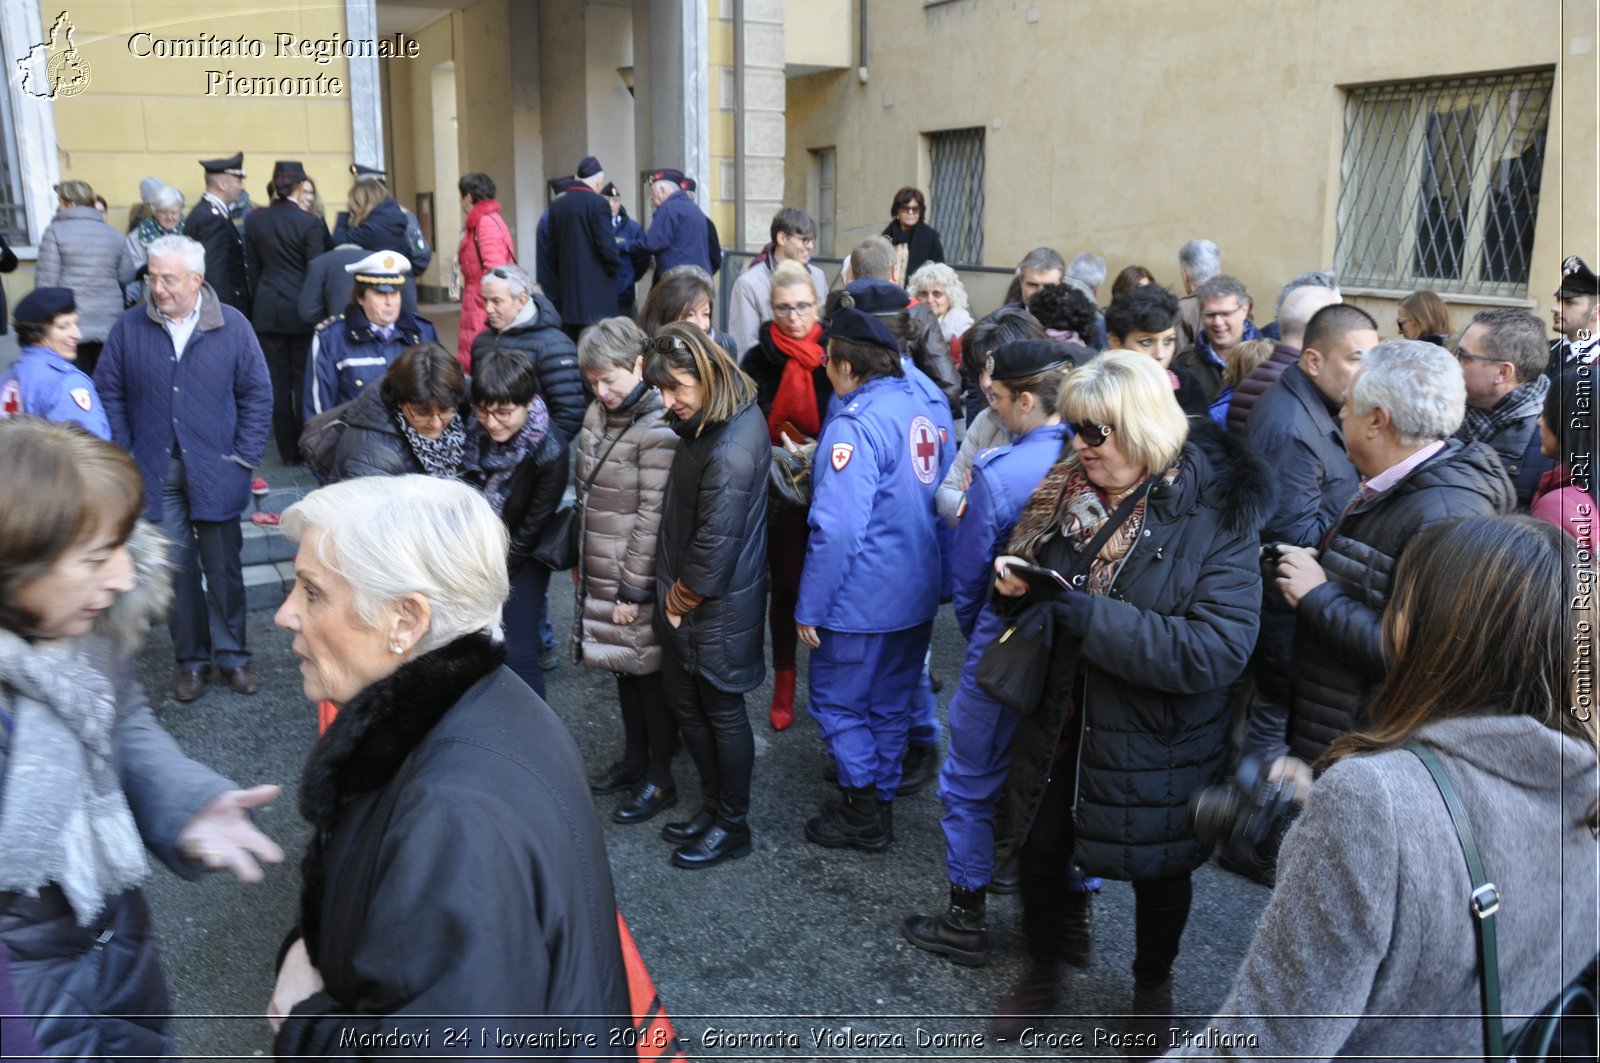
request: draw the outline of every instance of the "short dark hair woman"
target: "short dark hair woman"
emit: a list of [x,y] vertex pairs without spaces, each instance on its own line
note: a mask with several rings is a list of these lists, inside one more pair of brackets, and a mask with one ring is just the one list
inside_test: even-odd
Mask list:
[[644,380],[660,389],[670,425],[681,441],[669,474],[657,540],[655,630],[663,645],[662,686],[700,776],[703,807],[689,821],[667,824],[662,836],[678,844],[671,861],[682,868],[708,867],[750,852],[749,804],[754,748],[743,695],[764,680],[762,624],[767,588],[767,481],[772,460],[768,432],[756,403],[754,383],[700,328],[683,321],[665,325],[654,339],[644,365]]
[[511,590],[503,610],[508,666],[542,697],[546,691],[539,658],[550,569],[532,558],[533,550],[560,503],[567,481],[567,453],[558,433],[552,430],[550,412],[537,392],[537,372],[531,359],[519,350],[494,348],[478,359],[471,382],[472,415],[468,423],[464,479],[481,490],[510,533],[507,562]]
[[927,212],[926,198],[920,189],[906,185],[897,191],[892,201],[890,222],[882,234],[894,247],[898,263],[900,283],[904,284],[926,261],[942,262],[946,260],[939,233],[926,222]]
[[1457,1058],[1485,1056],[1471,881],[1450,815],[1427,769],[1404,744],[1413,737],[1434,750],[1459,797],[1488,875],[1500,894],[1498,964],[1508,1031],[1521,1015],[1534,1014],[1594,961],[1597,930],[1597,728],[1586,668],[1597,620],[1581,548],[1548,524],[1523,517],[1471,517],[1432,526],[1419,534],[1400,560],[1382,628],[1391,667],[1367,711],[1367,727],[1334,743],[1278,858],[1277,882],[1232,990],[1207,1029],[1248,1038],[1260,1057]]
[[171,1007],[148,908],[139,887],[148,872],[147,849],[185,879],[209,870],[230,869],[241,881],[260,881],[258,861],[280,862],[282,850],[253,827],[246,812],[273,800],[277,786],[238,791],[229,780],[187,758],[155,718],[129,658],[140,640],[171,600],[166,541],[155,528],[137,521],[144,493],[140,473],[127,453],[77,427],[22,417],[0,420],[0,467],[28,490],[27,504],[0,505],[0,941],[13,960],[9,975],[35,1038],[52,1058],[164,1058],[174,1054]]
[[[1135,897],[1133,1032],[1165,1036],[1172,1014],[1171,970],[1191,904],[1191,873],[1208,857],[1209,845],[1196,837],[1185,809],[1191,794],[1219,778],[1227,752],[1227,689],[1246,663],[1257,635],[1260,587],[1259,532],[1274,492],[1262,463],[1244,444],[1207,421],[1190,426],[1158,364],[1143,355],[1111,350],[1073,371],[1061,385],[1057,407],[1073,432],[1072,451],[1046,474],[1017,521],[1006,555],[996,559],[998,602],[1048,603],[1055,615],[1055,640],[1041,705],[1018,723],[1003,807],[1017,843],[1030,968],[996,1019],[996,1032],[1012,1036],[1055,1006],[1066,908],[1062,882],[1074,857],[1086,874],[1132,881]],[[1065,592],[1036,586],[1009,572],[1018,560],[1050,567],[1074,585]]]
[[342,416],[345,427],[335,450],[330,480],[334,482],[362,476],[419,473],[449,479],[458,478],[463,471],[467,436],[458,414],[467,397],[466,380],[458,360],[439,344],[427,343],[410,348],[392,364],[378,387],[365,387]]

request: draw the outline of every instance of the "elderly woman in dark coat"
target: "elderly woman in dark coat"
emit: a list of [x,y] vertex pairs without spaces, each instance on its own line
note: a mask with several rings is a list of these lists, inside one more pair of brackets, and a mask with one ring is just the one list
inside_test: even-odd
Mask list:
[[466,379],[458,361],[438,343],[423,343],[409,349],[393,362],[378,388],[366,387],[339,417],[344,426],[334,451],[328,479],[333,482],[371,475],[390,476],[417,473],[448,479],[459,478],[463,473],[468,436],[458,414],[467,397]]
[[[459,1048],[505,1055],[611,1056],[617,1031],[631,1025],[611,875],[575,743],[546,703],[505,666],[499,635],[500,606],[508,591],[506,529],[480,493],[463,483],[404,476],[360,479],[317,490],[285,512],[284,529],[298,544],[295,587],[275,618],[291,635],[307,698],[334,702],[339,714],[312,751],[301,783],[300,808],[311,824],[297,926],[282,956],[270,1009],[279,1057],[380,1055],[402,1034],[429,1052]],[[493,1040],[450,1041],[470,1015],[493,1015]]]
[[[1015,993],[1000,1005],[995,1032],[1011,1036],[1055,1008],[1062,933],[1070,897],[1061,884],[1074,855],[1085,873],[1133,882],[1136,902],[1132,1033],[1165,1032],[1172,1013],[1171,969],[1191,903],[1191,872],[1206,860],[1209,848],[1192,831],[1186,807],[1190,794],[1219,778],[1227,744],[1226,689],[1244,667],[1256,637],[1260,588],[1259,530],[1272,494],[1265,470],[1245,446],[1210,424],[1189,425],[1160,366],[1145,356],[1114,350],[1073,371],[1062,386],[1057,408],[1073,430],[1072,449],[1042,480],[1016,524],[1008,553],[995,560],[998,598],[1054,611],[1055,640],[1041,706],[1018,723],[1004,802],[1020,853],[1024,924],[1032,963]],[[1038,563],[1066,576],[1073,587],[1061,592],[1052,581],[1026,582],[1009,568],[1018,561]]]
[[[0,506],[0,938],[24,1021],[50,1058],[101,1059],[164,1058],[175,1053],[171,1011],[149,910],[139,887],[148,872],[147,850],[185,879],[226,868],[243,881],[260,881],[258,861],[279,862],[282,851],[251,825],[246,810],[271,802],[279,788],[269,785],[246,791],[185,756],[157,721],[135,675],[130,653],[172,599],[163,539],[151,526],[136,523],[143,489],[138,469],[124,452],[76,427],[21,417],[0,422],[0,467],[28,487],[28,504]],[[26,1049],[12,1042],[9,1022],[1,1052]]]
[[644,364],[645,380],[660,389],[670,425],[682,440],[668,478],[657,542],[655,629],[665,649],[662,666],[663,689],[700,776],[703,807],[690,821],[667,824],[662,836],[678,845],[671,859],[676,866],[699,869],[750,853],[748,814],[754,747],[743,695],[763,681],[762,623],[767,587],[767,481],[772,460],[767,428],[755,402],[755,383],[694,324],[676,322],[662,327]]

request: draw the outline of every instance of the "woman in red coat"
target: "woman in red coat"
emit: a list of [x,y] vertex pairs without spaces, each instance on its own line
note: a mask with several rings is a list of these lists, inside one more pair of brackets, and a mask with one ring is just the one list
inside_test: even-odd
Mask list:
[[463,176],[458,183],[466,218],[458,251],[458,265],[462,279],[461,306],[457,356],[465,369],[470,370],[471,341],[487,326],[487,315],[481,288],[481,280],[491,269],[517,262],[512,235],[500,214],[501,206],[495,198],[496,185],[486,173],[474,172]]

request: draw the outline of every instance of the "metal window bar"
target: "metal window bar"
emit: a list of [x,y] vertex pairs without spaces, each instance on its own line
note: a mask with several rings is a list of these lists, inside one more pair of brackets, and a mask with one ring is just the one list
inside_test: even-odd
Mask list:
[[951,262],[981,263],[983,248],[984,172],[985,167],[984,128],[978,127],[930,133],[931,179],[928,197],[928,223],[939,231],[947,260]]
[[[32,244],[28,223],[16,133],[10,83],[0,83],[0,232],[13,247]],[[11,52],[0,39],[0,55],[10,56]]]
[[1335,260],[1341,278],[1347,285],[1394,289],[1430,288],[1459,295],[1526,296],[1553,86],[1552,69],[1519,73],[1398,83],[1352,89],[1347,97]]

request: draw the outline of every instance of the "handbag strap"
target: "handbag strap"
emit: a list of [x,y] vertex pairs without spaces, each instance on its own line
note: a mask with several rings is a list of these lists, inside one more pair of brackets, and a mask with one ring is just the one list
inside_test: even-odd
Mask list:
[[1082,552],[1078,556],[1069,575],[1069,581],[1074,588],[1081,588],[1086,581],[1086,572],[1100,551],[1128,518],[1153,485],[1153,477],[1148,477],[1122,501]]
[[596,464],[590,475],[584,480],[582,494],[574,497],[581,498],[587,495],[604,463],[613,449],[634,425],[638,423],[638,418],[634,417],[612,440]]
[[1432,748],[1414,738],[1405,742],[1405,748],[1417,756],[1432,777],[1449,812],[1468,867],[1472,888],[1469,900],[1476,932],[1483,1019],[1487,1060],[1500,1061],[1507,1058],[1502,1020],[1495,915],[1501,904],[1497,887],[1488,880],[1479,850],[1464,808],[1438,757]]

